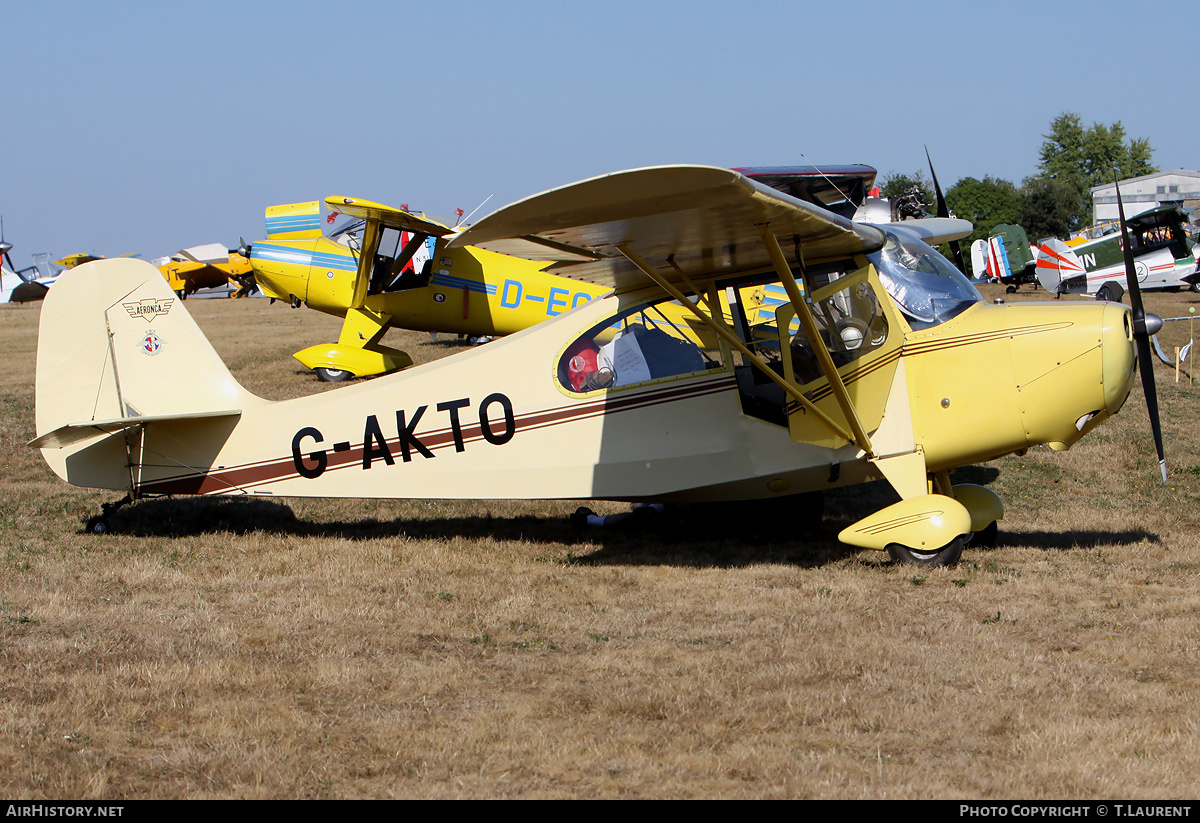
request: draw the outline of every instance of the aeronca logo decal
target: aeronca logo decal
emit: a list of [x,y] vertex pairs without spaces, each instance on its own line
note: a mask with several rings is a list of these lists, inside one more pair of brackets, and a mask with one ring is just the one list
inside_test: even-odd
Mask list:
[[[416,459],[431,459],[452,450],[458,453],[485,444],[502,447],[518,433],[735,389],[736,385],[731,375],[723,375],[717,378],[668,389],[657,387],[648,391],[612,396],[516,415],[511,400],[502,393],[491,393],[478,402],[467,397],[418,407],[389,414],[366,416],[355,441],[334,439],[330,430],[313,425],[299,428],[290,439],[290,456],[205,473],[182,475],[141,484],[138,491],[152,493],[222,494],[236,492],[298,477],[315,479],[330,471],[358,468],[362,470],[398,468]],[[442,423],[431,430],[417,431],[419,425],[432,419]]]
[[132,318],[141,317],[149,323],[155,316],[167,314],[175,299],[157,299],[151,298],[138,301],[126,302],[122,304]]

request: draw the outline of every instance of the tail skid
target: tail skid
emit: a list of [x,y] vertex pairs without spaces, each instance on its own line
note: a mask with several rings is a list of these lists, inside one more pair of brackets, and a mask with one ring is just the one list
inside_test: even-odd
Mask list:
[[42,308],[38,345],[35,414],[38,437],[32,442],[59,476],[76,485],[136,491],[141,433],[149,425],[169,425],[171,421],[217,419],[225,421],[217,428],[230,429],[245,408],[266,403],[238,384],[156,267],[136,259],[114,259],[84,264],[62,275]]

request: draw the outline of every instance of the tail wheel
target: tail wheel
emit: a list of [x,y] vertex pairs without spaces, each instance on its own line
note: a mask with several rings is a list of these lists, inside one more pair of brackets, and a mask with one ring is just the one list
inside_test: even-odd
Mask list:
[[925,568],[953,566],[957,564],[968,541],[970,535],[963,535],[956,538],[942,548],[932,551],[917,550],[900,544],[894,543],[887,545],[887,551],[893,561],[899,564],[910,565]]
[[354,376],[350,371],[342,369],[316,368],[314,371],[319,380],[323,382],[342,382],[350,379]]

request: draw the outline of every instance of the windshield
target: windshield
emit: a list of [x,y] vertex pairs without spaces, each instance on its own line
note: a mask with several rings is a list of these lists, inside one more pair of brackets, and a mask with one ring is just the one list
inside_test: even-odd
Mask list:
[[929,245],[907,233],[883,228],[886,239],[883,249],[868,256],[868,260],[875,265],[884,288],[898,305],[914,330],[928,328],[947,321],[983,299],[973,285],[944,257]]

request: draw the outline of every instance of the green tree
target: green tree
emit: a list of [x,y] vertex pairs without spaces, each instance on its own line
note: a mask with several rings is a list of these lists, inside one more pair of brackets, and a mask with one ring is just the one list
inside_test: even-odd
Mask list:
[[945,194],[948,208],[957,217],[971,221],[974,225],[974,232],[962,241],[963,246],[969,246],[976,239],[988,237],[992,229],[1000,223],[1017,223],[1020,203],[1020,196],[1015,185],[1009,181],[986,176],[983,180],[967,177],[960,179]]
[[893,171],[888,173],[880,187],[882,196],[886,198],[894,197],[903,194],[908,187],[915,186],[921,191],[926,203],[930,205],[932,210],[936,210],[936,195],[932,184],[924,175],[923,171],[919,170],[914,174],[910,175]]
[[[1052,236],[1062,237],[1086,224],[1087,220],[1081,215],[1078,189],[1070,182],[1054,177],[1035,177],[1026,178],[1020,191],[1016,223],[1024,228],[1031,242],[1036,242]],[[1090,208],[1086,214],[1090,216]]]
[[[1062,185],[1048,186],[1045,181],[1053,180],[1070,187],[1074,194],[1074,201],[1065,220],[1072,231],[1091,221],[1091,187],[1113,182],[1115,172],[1117,179],[1127,179],[1152,173],[1158,169],[1151,163],[1153,150],[1147,138],[1127,139],[1124,127],[1120,121],[1108,126],[1096,122],[1085,129],[1078,114],[1065,111],[1053,119],[1040,149],[1040,160],[1037,173],[1025,181],[1025,189],[1036,180],[1036,187],[1029,189],[1026,210],[1035,208],[1035,204],[1056,209],[1040,218],[1042,225],[1058,225],[1064,221],[1063,211],[1068,192]],[[1025,225],[1031,237],[1035,234]]]
[[1049,134],[1043,135],[1044,140],[1039,151],[1040,160],[1036,177],[1043,179],[1056,179],[1067,182],[1080,191],[1085,188],[1087,177],[1084,171],[1085,162],[1084,155],[1085,132],[1078,114],[1066,112],[1056,117],[1050,124]]

